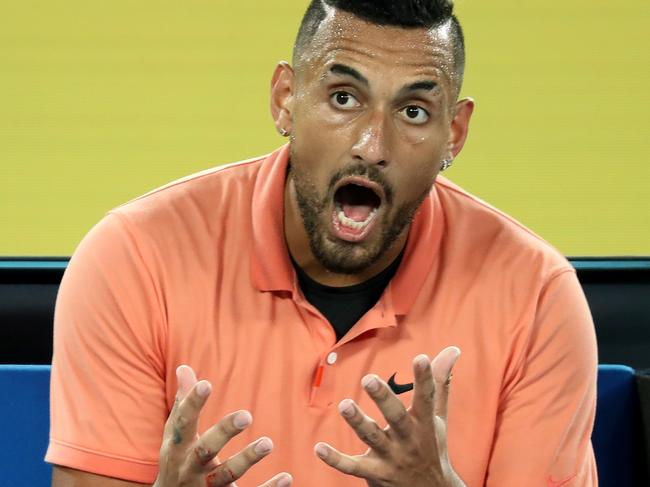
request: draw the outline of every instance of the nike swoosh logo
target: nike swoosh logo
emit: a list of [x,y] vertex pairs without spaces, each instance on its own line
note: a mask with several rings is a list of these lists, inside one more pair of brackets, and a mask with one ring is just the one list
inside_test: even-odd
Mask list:
[[401,394],[413,390],[413,383],[401,384],[396,384],[395,379],[396,373],[391,376],[387,382],[392,391],[396,394]]

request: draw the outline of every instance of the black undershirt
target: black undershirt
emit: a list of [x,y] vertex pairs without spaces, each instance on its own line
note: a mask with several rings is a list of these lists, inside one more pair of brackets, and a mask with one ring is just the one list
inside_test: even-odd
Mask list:
[[311,279],[294,261],[294,265],[302,292],[309,303],[319,310],[332,326],[336,334],[337,341],[341,339],[364,314],[375,305],[386,287],[395,274],[400,264],[403,252],[385,269],[374,277],[362,283],[344,287],[332,287],[321,284]]

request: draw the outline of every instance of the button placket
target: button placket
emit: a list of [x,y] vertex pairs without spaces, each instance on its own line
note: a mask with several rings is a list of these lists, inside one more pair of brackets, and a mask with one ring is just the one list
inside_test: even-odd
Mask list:
[[331,350],[321,358],[320,362],[314,374],[314,378],[312,384],[309,401],[310,405],[315,406],[326,407],[331,406],[333,399],[332,395],[335,389],[336,378],[335,376],[336,370],[332,368],[340,359],[340,353]]

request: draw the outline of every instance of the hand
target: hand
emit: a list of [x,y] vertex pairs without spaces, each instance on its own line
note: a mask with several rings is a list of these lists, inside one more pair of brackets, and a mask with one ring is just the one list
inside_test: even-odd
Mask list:
[[454,471],[448,458],[447,445],[447,408],[451,371],[461,352],[455,347],[447,347],[432,361],[425,355],[419,355],[413,360],[414,380],[414,394],[411,406],[407,409],[384,381],[375,375],[364,376],[362,386],[379,408],[388,424],[383,430],[350,399],[343,400],[339,405],[339,411],[358,436],[369,448],[363,455],[352,456],[342,453],[325,443],[318,443],[315,447],[315,454],[327,464],[343,473],[366,479],[369,487],[460,487],[465,485]]
[[[247,411],[239,411],[229,414],[199,437],[197,433],[197,427],[199,414],[211,391],[211,384],[204,380],[198,382],[193,370],[188,366],[183,365],[176,370],[179,384],[175,402],[165,426],[162,445],[160,453],[159,474],[153,487],[236,487],[234,481],[241,477],[249,468],[271,452],[273,445],[269,438],[264,437],[257,440],[223,463],[219,463],[217,455],[226,443],[252,423],[252,415]],[[280,473],[259,487],[289,487],[292,482],[292,477],[286,473]]]

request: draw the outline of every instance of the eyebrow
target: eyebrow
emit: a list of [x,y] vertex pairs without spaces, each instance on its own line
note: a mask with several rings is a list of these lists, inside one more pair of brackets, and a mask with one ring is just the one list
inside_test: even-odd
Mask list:
[[349,66],[341,64],[334,64],[329,70],[331,74],[342,76],[350,76],[354,78],[363,84],[369,87],[369,82],[360,72],[353,68]]
[[[357,70],[349,66],[342,64],[335,64],[330,67],[329,73],[339,76],[348,76],[352,77],[366,86],[369,86],[369,81]],[[400,89],[399,94],[401,97],[416,91],[431,91],[438,87],[438,83],[431,80],[424,81],[420,81],[407,85]]]
[[435,89],[438,85],[435,81],[419,81],[414,83],[413,83],[404,87],[400,90],[400,94],[406,94],[415,91],[431,91]]

